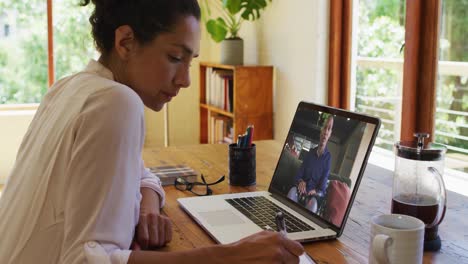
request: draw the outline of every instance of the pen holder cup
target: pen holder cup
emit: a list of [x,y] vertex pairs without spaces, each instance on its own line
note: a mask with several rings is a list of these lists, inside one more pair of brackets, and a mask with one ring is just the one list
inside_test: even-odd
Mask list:
[[250,186],[256,184],[256,147],[254,143],[249,147],[238,147],[237,144],[229,144],[229,184],[237,186]]

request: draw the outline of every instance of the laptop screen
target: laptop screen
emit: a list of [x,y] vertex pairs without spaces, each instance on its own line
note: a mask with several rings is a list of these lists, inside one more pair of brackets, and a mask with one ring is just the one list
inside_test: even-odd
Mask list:
[[373,144],[379,125],[378,119],[326,107],[319,106],[301,102],[298,107],[288,134],[276,169],[269,190],[281,194],[336,227],[341,228],[360,181],[361,171]]

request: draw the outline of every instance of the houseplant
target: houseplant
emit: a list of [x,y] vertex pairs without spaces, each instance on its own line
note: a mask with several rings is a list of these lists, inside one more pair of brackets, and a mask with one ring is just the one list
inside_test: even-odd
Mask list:
[[[205,0],[202,5],[203,15],[203,20],[206,26],[207,31],[215,42],[221,43],[221,63],[226,64],[243,64],[243,41],[238,34],[244,20],[253,21],[259,19],[261,10],[263,10],[271,0]],[[212,12],[211,7],[219,16],[212,19]]]

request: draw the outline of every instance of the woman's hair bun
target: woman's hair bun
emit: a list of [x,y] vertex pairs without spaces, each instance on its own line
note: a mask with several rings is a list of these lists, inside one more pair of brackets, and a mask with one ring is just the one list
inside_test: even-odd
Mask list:
[[89,20],[92,26],[92,33],[97,49],[102,53],[110,52],[114,45],[115,31],[119,26],[127,25],[133,29],[136,39],[142,43],[147,43],[156,37],[159,33],[169,31],[181,16],[193,16],[200,21],[200,8],[197,0],[81,0],[80,5],[85,6],[91,2],[96,6]]

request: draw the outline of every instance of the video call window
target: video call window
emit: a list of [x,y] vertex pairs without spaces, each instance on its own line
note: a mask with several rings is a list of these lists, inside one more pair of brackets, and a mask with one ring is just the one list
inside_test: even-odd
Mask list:
[[329,114],[310,110],[302,110],[297,113],[284,146],[277,169],[273,178],[273,188],[286,196],[290,199],[335,225],[340,226],[344,217],[362,162],[366,153],[366,148],[371,139],[373,128],[363,122]]

